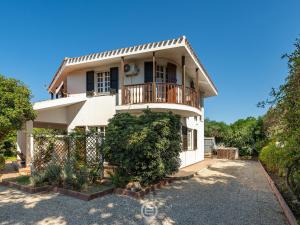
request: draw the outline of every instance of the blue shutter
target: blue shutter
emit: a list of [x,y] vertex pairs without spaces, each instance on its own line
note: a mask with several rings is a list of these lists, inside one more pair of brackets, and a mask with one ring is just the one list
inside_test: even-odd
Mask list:
[[118,71],[118,67],[114,67],[110,68],[110,87],[111,91],[116,92],[114,93],[118,93],[119,86],[118,81],[119,75]]
[[145,83],[152,82],[153,82],[153,62],[145,62],[144,65],[144,81]]
[[93,92],[94,90],[94,71],[87,71],[86,74],[86,91],[89,92]]

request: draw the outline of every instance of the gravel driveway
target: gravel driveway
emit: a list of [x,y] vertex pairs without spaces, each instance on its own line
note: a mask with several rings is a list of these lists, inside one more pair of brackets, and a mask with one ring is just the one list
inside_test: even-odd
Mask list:
[[[109,195],[102,198],[86,202],[54,193],[34,195],[27,194],[11,189],[0,187],[0,224],[145,224],[149,223],[158,224],[203,224],[207,225],[212,224],[245,224],[278,225],[287,224],[286,220],[280,207],[268,184],[266,179],[258,163],[253,161],[235,161],[219,160],[208,169],[203,169],[198,176],[192,179],[183,181],[179,181],[169,186],[159,190],[156,194],[148,195],[145,200],[139,201],[126,197],[114,195]],[[154,204],[158,209],[158,215],[153,219],[145,219],[141,214],[141,207],[143,203],[150,204]]]

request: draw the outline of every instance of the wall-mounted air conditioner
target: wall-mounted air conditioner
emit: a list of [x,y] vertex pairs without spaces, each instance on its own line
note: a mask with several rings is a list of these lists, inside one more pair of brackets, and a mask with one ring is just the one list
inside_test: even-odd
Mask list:
[[138,74],[139,70],[137,66],[135,64],[131,63],[129,64],[125,64],[124,67],[124,71],[126,76],[133,76]]

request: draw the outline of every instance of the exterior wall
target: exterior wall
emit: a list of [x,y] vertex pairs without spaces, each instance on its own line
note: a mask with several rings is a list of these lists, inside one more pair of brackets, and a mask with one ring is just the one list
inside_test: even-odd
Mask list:
[[[94,72],[96,73],[102,71],[109,71],[111,67],[119,67],[119,72],[120,70],[120,64],[112,64],[104,66],[103,66],[92,68],[91,68],[70,73],[67,77],[67,90],[68,94],[72,96],[73,95],[86,94],[86,72],[92,70],[96,71]],[[124,81],[124,85],[136,84],[140,84],[144,83],[144,62],[147,61],[152,61],[152,57],[148,59],[136,60],[129,60],[124,62],[127,63],[135,63],[139,69],[139,71],[137,75],[131,76],[125,76]],[[177,79],[177,84],[181,85],[182,83],[182,79],[181,66],[177,64],[177,69],[176,73]],[[165,59],[158,58],[157,60],[157,64],[161,65],[166,66],[168,62],[174,63],[172,61]],[[121,83],[120,72],[119,75],[119,93],[121,93]],[[189,87],[190,83],[190,79],[187,74],[186,86]],[[95,78],[95,91],[97,86],[96,85],[96,75]]]
[[203,117],[202,117],[201,121],[200,119],[199,115],[195,121],[195,117],[191,117],[185,118],[182,119],[182,123],[191,129],[196,129],[197,131],[197,149],[195,150],[190,150],[184,151],[180,153],[181,164],[181,168],[198,162],[204,159],[204,124]]
[[71,74],[72,75],[67,76],[67,92],[72,95],[85,94],[86,92],[86,76],[85,71],[78,71]]
[[[125,85],[136,84],[140,84],[144,83],[144,62],[152,61],[152,57],[147,59],[131,61],[125,61],[125,63],[135,63],[139,69],[139,73],[137,75],[133,76],[125,76],[124,83]],[[181,85],[182,83],[182,79],[181,66],[177,65],[176,75],[177,79],[177,84]],[[167,65],[168,62],[175,63],[171,61],[166,59],[158,58],[157,57],[156,62],[159,65],[167,66]]]

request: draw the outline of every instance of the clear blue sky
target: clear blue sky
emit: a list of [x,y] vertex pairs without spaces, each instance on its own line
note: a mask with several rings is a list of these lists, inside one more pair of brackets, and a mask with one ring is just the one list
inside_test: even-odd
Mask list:
[[272,87],[276,87],[283,82],[287,72],[286,61],[280,58],[283,53],[292,51],[294,41],[300,34],[300,0],[269,0],[235,1],[231,0],[195,1],[141,1],[11,1],[2,0],[0,4],[0,73],[24,81],[31,89],[34,96],[33,101],[49,98],[46,88],[61,61],[65,56],[69,57],[76,56],[148,42],[157,41],[177,37],[183,35],[187,36],[215,83],[219,91],[219,96],[206,99],[206,116],[211,119],[232,122],[239,118],[262,115],[265,111],[256,107],[257,102],[265,99]]

